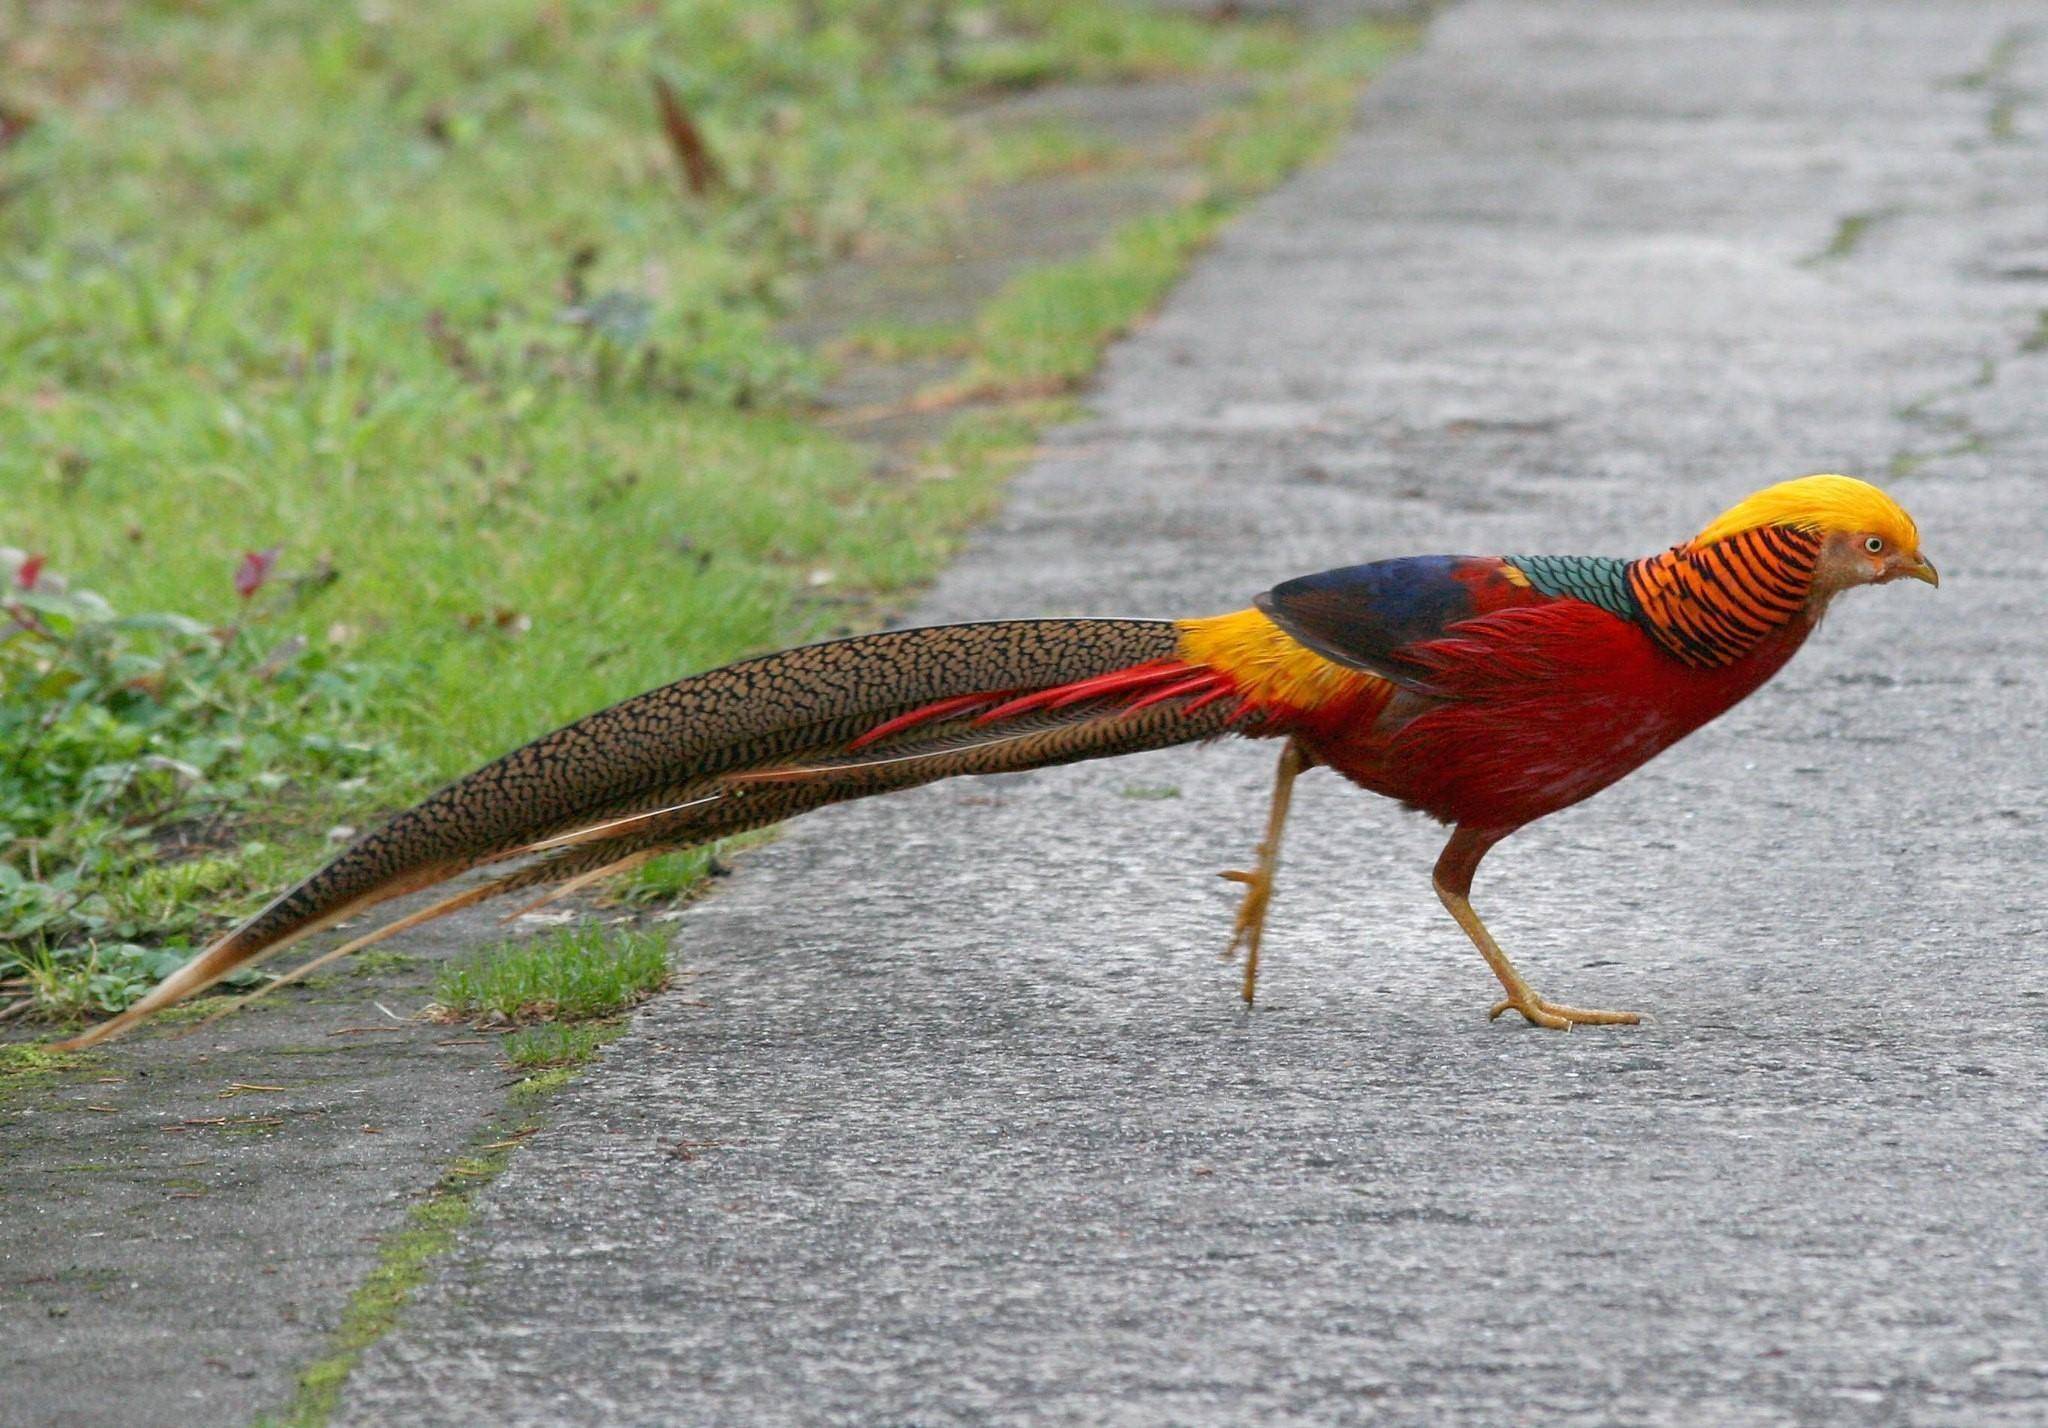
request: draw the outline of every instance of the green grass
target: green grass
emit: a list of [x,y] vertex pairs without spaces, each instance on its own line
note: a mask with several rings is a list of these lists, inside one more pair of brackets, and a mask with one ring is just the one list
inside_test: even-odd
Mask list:
[[574,1079],[574,1067],[556,1067],[535,1072],[516,1082],[510,1089],[510,1096],[515,1104],[529,1105],[545,1099]]
[[293,1400],[281,1413],[256,1420],[272,1428],[316,1428],[332,1416],[342,1389],[364,1351],[390,1331],[435,1262],[453,1247],[456,1235],[472,1216],[475,1196],[506,1168],[514,1142],[532,1123],[513,1128],[497,1127],[485,1136],[489,1143],[450,1167],[433,1190],[409,1209],[403,1226],[380,1241],[377,1265],[351,1296],[325,1354],[301,1371]]
[[345,728],[371,705],[376,680],[369,672],[275,631],[272,617],[294,599],[290,583],[259,599],[253,587],[233,621],[217,628],[162,613],[123,614],[96,592],[63,582],[14,549],[0,552],[0,861],[0,979],[26,978],[43,1013],[61,1018],[119,1009],[188,955],[202,906],[241,902],[283,872],[279,849],[261,840],[222,837],[227,816],[252,798],[275,799],[292,777],[362,787],[368,774],[390,766],[391,750],[349,738]]
[[659,990],[668,981],[667,942],[659,933],[586,926],[569,927],[532,941],[498,943],[445,968],[436,979],[434,999],[442,1014],[454,1019],[492,1018],[517,1022],[586,1020],[614,1016]]
[[[870,482],[865,456],[795,414],[815,364],[769,335],[805,268],[859,241],[913,240],[938,221],[931,201],[978,180],[977,153],[936,107],[1034,55],[1039,77],[1107,77],[1281,63],[1300,43],[1272,26],[1217,26],[1078,2],[995,5],[987,38],[930,44],[923,5],[684,2],[551,13],[492,0],[371,8],[276,1],[236,8],[116,7],[34,12],[48,51],[9,91],[41,118],[11,149],[0,236],[0,484],[14,494],[0,541],[43,551],[127,608],[180,609],[211,621],[232,608],[228,576],[242,550],[279,545],[296,568],[330,557],[336,579],[289,624],[321,645],[404,670],[404,684],[368,717],[421,759],[406,792],[590,709],[690,670],[815,634],[824,620],[798,598],[809,571],[830,567],[839,590],[896,590],[930,573],[929,515],[915,493]],[[653,69],[674,80],[736,184],[713,202],[681,198],[640,77]]]
[[[47,1001],[76,1012],[121,1005],[200,936],[315,854],[329,825],[361,823],[546,728],[691,671],[873,620],[939,567],[1063,403],[1104,343],[1140,317],[1235,205],[1329,143],[1365,75],[1406,37],[1393,26],[1309,38],[1274,23],[1214,22],[1080,0],[1002,0],[975,6],[893,0],[670,0],[630,7],[459,0],[436,6],[328,6],[309,0],[60,8],[0,0],[0,33],[31,36],[0,75],[0,102],[34,120],[0,155],[0,546],[35,552],[124,612],[175,612],[202,630],[244,620],[231,575],[247,551],[281,550],[260,627],[266,641],[304,641],[296,666],[331,677],[280,703],[248,660],[209,687],[250,711],[220,762],[139,826],[118,809],[81,832],[76,798],[48,794],[68,832],[0,838],[0,903],[66,864],[84,921],[36,924],[12,944],[46,973]],[[881,355],[954,354],[1008,406],[965,414],[909,480],[875,480],[869,453],[811,421],[806,403],[824,360],[774,337],[810,270],[851,251],[927,245],[978,184],[1129,157],[1060,124],[988,138],[953,117],[979,92],[1065,79],[1114,80],[1191,72],[1248,76],[1255,99],[1188,140],[1211,181],[1184,210],[1134,223],[1089,259],[1021,277],[969,328],[868,333]],[[716,195],[685,195],[648,93],[657,72],[682,96],[730,180]],[[694,889],[704,863],[655,863],[626,886],[648,899]],[[195,808],[220,825],[188,861],[150,854]]]
[[606,1041],[608,1028],[556,1023],[546,1023],[519,1031],[505,1038],[503,1049],[507,1060],[516,1070],[533,1071],[578,1067],[586,1063]]
[[671,904],[693,897],[706,887],[711,879],[728,871],[725,860],[730,855],[766,841],[774,836],[772,830],[760,830],[722,839],[712,844],[663,854],[618,877],[609,887],[610,896],[628,905]]

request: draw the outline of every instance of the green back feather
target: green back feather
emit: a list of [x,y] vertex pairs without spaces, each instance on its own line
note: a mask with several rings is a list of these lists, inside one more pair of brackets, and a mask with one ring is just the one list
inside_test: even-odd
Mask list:
[[1590,603],[1628,620],[1641,621],[1642,611],[1628,587],[1626,573],[1630,562],[1621,558],[1589,556],[1509,556],[1507,562],[1523,573],[1537,592],[1556,598],[1573,598]]

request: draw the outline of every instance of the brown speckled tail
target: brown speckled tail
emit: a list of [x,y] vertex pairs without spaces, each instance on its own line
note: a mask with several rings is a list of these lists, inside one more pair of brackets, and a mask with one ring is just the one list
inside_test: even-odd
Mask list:
[[555,881],[644,849],[680,847],[775,822],[815,807],[962,774],[1008,771],[1134,751],[1215,736],[1230,722],[1220,703],[1188,716],[1177,699],[1128,714],[1097,700],[982,730],[967,717],[931,723],[850,752],[851,741],[898,715],[954,696],[1046,688],[1177,655],[1178,627],[1167,621],[1055,619],[994,622],[892,631],[818,644],[738,663],[642,694],[548,734],[445,787],[360,840],[175,973],[138,1005],[71,1044],[90,1045],[211,984],[229,972],[370,906],[607,821],[674,808],[622,831],[560,848],[498,881],[497,892]]

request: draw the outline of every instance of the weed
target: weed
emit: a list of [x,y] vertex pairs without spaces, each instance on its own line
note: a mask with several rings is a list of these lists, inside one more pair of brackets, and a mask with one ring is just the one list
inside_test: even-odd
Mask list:
[[620,879],[613,887],[612,894],[625,903],[673,902],[696,894],[723,865],[719,862],[720,844],[713,844],[662,855],[643,864]]
[[573,1079],[574,1072],[568,1066],[543,1070],[512,1085],[511,1094],[516,1102],[529,1102],[546,1097],[567,1084]]
[[100,594],[70,584],[20,551],[0,551],[0,753],[0,976],[27,976],[42,1009],[58,1016],[120,1009],[187,957],[200,903],[246,893],[272,870],[260,842],[174,859],[179,845],[206,847],[206,830],[259,796],[274,796],[295,781],[347,783],[382,768],[388,751],[329,732],[362,716],[375,686],[370,674],[273,627],[276,612],[307,597],[307,586],[283,582],[281,602],[254,599],[267,579],[248,579],[239,618],[218,627],[169,613],[122,615]]
[[608,1039],[606,1027],[546,1023],[516,1032],[504,1038],[503,1049],[507,1060],[516,1069],[531,1071],[576,1067],[586,1063]]
[[388,1332],[426,1277],[433,1263],[453,1246],[456,1234],[472,1216],[474,1196],[509,1163],[510,1144],[503,1141],[455,1163],[427,1196],[408,1211],[404,1225],[381,1242],[377,1265],[351,1297],[326,1355],[302,1371],[293,1401],[281,1414],[257,1420],[274,1428],[315,1428],[331,1417],[343,1386],[364,1350]]
[[450,1019],[487,1018],[517,1022],[549,1020],[586,1020],[619,1014],[665,986],[669,977],[666,940],[657,933],[585,926],[565,928],[533,941],[499,943],[448,967],[438,976],[434,996],[440,1014]]

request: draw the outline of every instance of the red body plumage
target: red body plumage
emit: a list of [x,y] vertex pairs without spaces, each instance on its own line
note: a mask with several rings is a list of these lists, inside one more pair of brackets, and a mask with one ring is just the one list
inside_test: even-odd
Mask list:
[[1739,702],[1771,677],[1797,649],[1811,627],[1803,620],[1785,626],[1736,662],[1704,670],[1668,658],[1641,628],[1593,606],[1570,600],[1510,609],[1460,624],[1450,636],[1409,648],[1410,657],[1427,668],[1433,693],[1409,716],[1399,695],[1384,717],[1350,721],[1330,711],[1300,732],[1319,759],[1367,789],[1401,800],[1447,823],[1501,834],[1575,803],[1603,789]]

